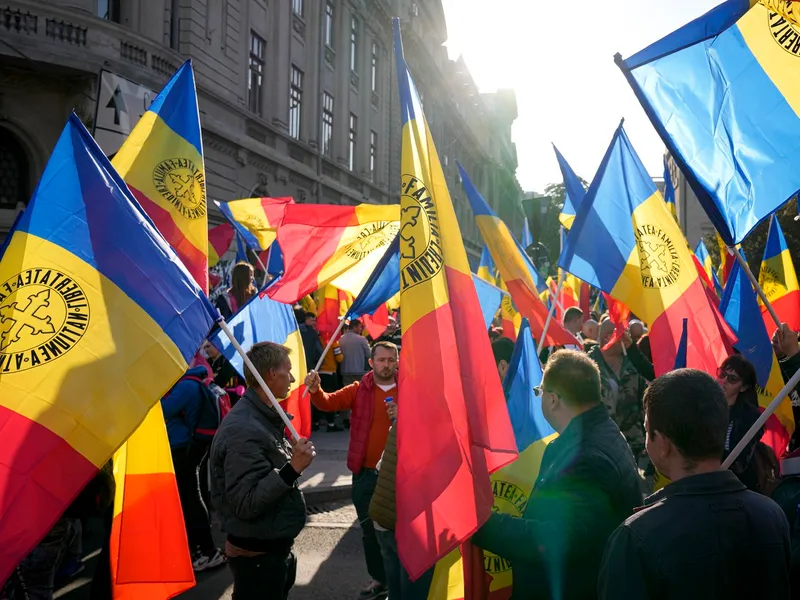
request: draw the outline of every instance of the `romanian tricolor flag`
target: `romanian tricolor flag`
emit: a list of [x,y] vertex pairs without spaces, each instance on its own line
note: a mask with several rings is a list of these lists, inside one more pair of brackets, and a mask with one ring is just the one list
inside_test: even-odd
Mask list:
[[[759,407],[764,410],[782,389],[784,384],[779,363],[771,345],[771,337],[762,320],[755,292],[741,266],[736,262],[724,291],[720,306],[720,310],[739,338],[736,347],[746,359],[754,365],[758,382],[758,397]],[[784,454],[795,427],[791,401],[788,396],[767,421],[762,441],[771,446],[779,458]]]
[[682,233],[630,143],[624,128],[620,125],[574,222],[559,260],[558,265],[627,305],[636,316],[649,324],[655,371],[658,375],[667,372],[673,367],[682,330],[682,318],[691,315],[689,330],[688,366],[712,373],[727,355],[719,330],[717,315],[707,296]]
[[[417,578],[460,544],[469,549],[469,537],[490,517],[493,501],[489,474],[516,459],[517,453],[512,430],[458,224],[439,159],[422,110],[422,106],[404,58],[398,19],[393,19],[402,128],[400,265],[402,336],[399,379],[398,460],[396,479],[397,513],[396,535],[400,559],[412,578]],[[414,425],[420,414],[425,414],[425,428]],[[470,581],[470,585],[483,586],[483,581]]]
[[113,164],[136,198],[203,290],[208,291],[208,228],[205,177],[202,140],[194,76],[191,61],[187,61],[175,73],[149,107],[114,157]]
[[523,317],[517,309],[510,294],[507,287],[500,276],[498,276],[498,285],[500,289],[507,293],[502,296],[500,307],[501,323],[503,330],[503,336],[515,342],[522,323]]
[[229,249],[234,237],[234,227],[228,223],[223,223],[209,230],[208,235],[208,264],[209,268],[215,266],[221,258]]
[[583,184],[564,157],[555,146],[553,146],[562,175],[565,188],[565,199],[562,211],[559,216],[559,220],[563,227],[568,230],[571,228],[576,214],[586,194]]
[[217,204],[223,214],[236,228],[250,249],[261,251],[268,251],[277,237],[277,231],[283,220],[286,208],[290,204],[294,204],[294,200],[290,197],[277,198],[261,197],[236,200]]
[[723,287],[726,285],[729,275],[736,260],[734,253],[729,248],[719,233],[717,233],[717,237],[720,259],[720,265],[717,272],[717,277]]
[[[520,332],[504,383],[503,388],[519,454],[519,458],[513,463],[493,474],[491,478],[494,498],[493,511],[517,517],[522,517],[537,478],[545,447],[558,436],[542,414],[541,398],[535,396],[533,388],[541,384],[542,370],[528,322],[523,318]],[[460,552],[456,550],[436,565],[428,600],[460,600],[464,598],[464,590]],[[484,566],[490,581],[488,600],[507,600],[512,594],[513,567],[510,561],[485,551]]]
[[[756,225],[792,197],[800,187],[800,95],[796,89],[800,75],[800,3],[783,0],[727,0],[707,13],[626,60],[617,55],[617,61],[648,115],[726,244],[732,246],[741,242]],[[695,339],[690,329],[689,340]]]
[[[503,282],[520,313],[530,321],[534,337],[538,340],[542,335],[549,311],[538,295],[546,289],[546,283],[538,273],[527,255],[508,229],[505,223],[496,216],[472,183],[464,168],[459,164],[462,182],[476,218],[476,222],[496,264]],[[545,346],[557,346],[577,344],[577,340],[558,323],[551,322],[546,335]]]
[[342,307],[342,300],[347,298],[340,298],[340,294],[346,294],[329,284],[318,290],[316,294],[317,320],[317,328],[320,333],[327,340],[334,333],[338,326],[341,318],[346,314],[347,310],[346,301],[344,307]]
[[666,155],[664,158],[664,183],[665,187],[664,198],[665,202],[670,213],[677,223],[678,219],[675,199],[676,191],[670,170],[668,161]]
[[694,254],[706,275],[709,282],[713,282],[713,290],[719,297],[723,290],[716,272],[714,272],[712,258],[705,244],[702,239],[700,239],[695,249]]
[[[289,347],[292,366],[291,372],[295,380],[291,385],[289,395],[286,399],[278,399],[285,411],[293,417],[292,424],[302,437],[309,437],[311,432],[311,410],[308,396],[302,397],[303,385],[307,372],[307,368],[301,336],[292,306],[275,301],[261,294],[255,296],[238,311],[228,322],[229,327],[244,350],[248,351],[256,342],[272,342]],[[230,362],[240,375],[244,378],[245,368],[242,359],[229,339],[223,332],[219,331],[209,339]]]
[[116,486],[110,544],[110,557],[113,600],[164,600],[172,598],[195,585],[192,562],[162,409],[158,402],[150,411],[142,424],[114,455],[114,474]]
[[275,301],[291,303],[329,283],[356,296],[399,231],[400,207],[396,205],[377,205],[363,204],[355,206],[288,204],[286,208],[283,221],[278,231],[278,242],[283,253],[285,269],[283,276],[267,292]]
[[[793,262],[783,233],[779,223],[777,217],[773,214],[759,274],[759,283],[782,323],[787,323],[794,332],[800,330],[800,290]],[[777,326],[766,307],[759,298],[764,321],[768,332],[773,332]]]
[[497,283],[497,270],[493,260],[492,259],[488,246],[484,244],[481,255],[476,275],[482,279],[494,285]]
[[72,115],[58,140],[36,190],[8,244],[0,264],[0,332],[0,564],[0,581],[4,581],[21,559],[37,544],[85,485],[144,420],[150,410],[183,374],[214,320],[215,310],[167,243],[143,212],[77,116]]

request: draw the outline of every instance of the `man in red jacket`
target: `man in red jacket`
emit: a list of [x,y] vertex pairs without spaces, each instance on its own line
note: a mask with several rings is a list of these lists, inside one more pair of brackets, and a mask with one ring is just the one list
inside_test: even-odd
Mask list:
[[372,347],[369,363],[373,370],[365,375],[361,380],[330,394],[321,390],[319,375],[313,371],[309,372],[305,382],[310,394],[311,402],[319,409],[326,412],[351,410],[351,426],[347,465],[353,474],[352,496],[362,531],[362,537],[368,571],[372,580],[360,594],[360,600],[369,600],[385,597],[387,593],[386,578],[380,549],[369,513],[370,502],[375,489],[378,474],[376,467],[384,450],[391,424],[385,404],[397,400],[397,383],[398,349],[392,342],[378,342]]

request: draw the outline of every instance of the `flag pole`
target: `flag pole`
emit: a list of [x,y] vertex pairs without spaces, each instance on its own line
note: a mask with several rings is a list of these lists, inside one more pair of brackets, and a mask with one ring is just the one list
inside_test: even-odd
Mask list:
[[732,251],[740,265],[746,274],[750,282],[774,320],[779,329],[781,326],[781,321],[773,307],[769,301],[762,288],[754,276],[747,263],[738,248],[734,246],[733,248],[729,247],[727,248]]
[[292,424],[290,419],[266,384],[263,378],[232,333],[224,319],[220,319],[217,323],[221,329],[227,336],[238,353],[242,358],[244,363],[254,376],[261,388],[267,396],[272,406],[281,418],[286,427],[295,441],[301,439],[299,434]]
[[[258,264],[264,273],[264,279],[262,282],[262,288],[266,285],[269,275],[266,267],[260,257],[258,252],[254,252]],[[270,250],[271,253],[271,247]]]
[[557,303],[557,298],[563,282],[563,269],[560,269],[557,288],[555,296],[551,295],[553,302],[548,313],[537,349],[537,355],[540,355],[545,341],[547,332],[555,311]]
[[[314,372],[318,372],[318,371],[321,366],[323,361],[345,324],[346,319],[342,317],[339,324],[330,339],[322,354],[314,368]],[[304,398],[309,394],[307,386],[302,395],[302,398]]]
[[800,370],[798,370],[790,379],[786,384],[747,432],[736,446],[732,450],[721,466],[722,470],[730,467],[749,442],[751,441],[782,402],[794,389],[800,382]]

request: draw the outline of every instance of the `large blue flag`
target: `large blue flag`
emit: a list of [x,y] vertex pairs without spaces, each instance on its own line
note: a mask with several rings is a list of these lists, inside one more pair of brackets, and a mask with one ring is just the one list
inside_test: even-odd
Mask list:
[[524,249],[527,250],[534,242],[528,219],[526,216],[524,219],[522,235],[521,242]]
[[481,307],[486,327],[488,329],[492,322],[500,306],[504,292],[499,288],[484,280],[473,273],[473,280]]
[[793,196],[800,188],[800,97],[797,92],[800,67],[800,12],[796,3],[774,0],[728,0],[702,16],[624,61],[617,55],[617,61],[642,105],[728,247],[740,243],[757,224]]

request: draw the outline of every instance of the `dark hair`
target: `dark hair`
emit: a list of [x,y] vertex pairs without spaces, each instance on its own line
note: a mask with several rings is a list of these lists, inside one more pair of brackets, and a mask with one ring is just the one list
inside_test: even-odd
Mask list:
[[309,319],[310,318],[316,319],[317,317],[317,315],[312,312],[305,312],[304,317],[304,321]]
[[[287,347],[271,342],[261,342],[253,345],[247,354],[263,379],[269,370],[277,368],[286,360],[290,360],[290,354],[291,350]],[[245,367],[245,380],[248,387],[256,390],[260,387],[258,382],[249,368]]]
[[349,328],[352,328],[357,326],[361,326],[362,324],[361,320],[357,319],[352,319],[354,320],[350,320],[349,324]]
[[254,273],[252,265],[246,262],[239,262],[233,268],[231,272],[231,286],[229,291],[236,301],[240,308],[251,298],[258,292],[252,281]]
[[601,394],[600,373],[597,364],[583,352],[568,350],[559,350],[550,357],[544,369],[543,381],[546,381],[548,390],[558,394],[569,406],[584,406],[596,404],[601,402]]
[[637,347],[640,351],[647,359],[648,361],[652,363],[652,355],[650,338],[648,333],[645,333],[639,340],[637,343]]
[[693,369],[677,369],[654,380],[644,393],[643,404],[647,418],[648,436],[656,431],[669,438],[689,463],[700,459],[721,458],[724,450],[729,417],[729,411],[722,388],[709,374]]
[[377,341],[372,347],[370,356],[373,360],[375,358],[376,350],[379,348],[384,348],[390,350],[394,352],[396,356],[399,356],[399,352],[397,347],[394,343],[387,341]]
[[573,320],[577,318],[582,318],[584,313],[580,308],[574,306],[567,308],[564,314],[563,321],[565,323]]
[[737,403],[741,401],[756,407],[758,406],[757,375],[754,365],[740,354],[733,354],[724,360],[720,366],[720,370],[729,370],[734,372],[741,378],[743,385],[747,386],[747,389],[741,391],[737,399]]
[[515,345],[509,338],[501,337],[492,342],[491,346],[496,365],[499,365],[500,361],[504,360],[508,363],[510,363],[514,351]]

